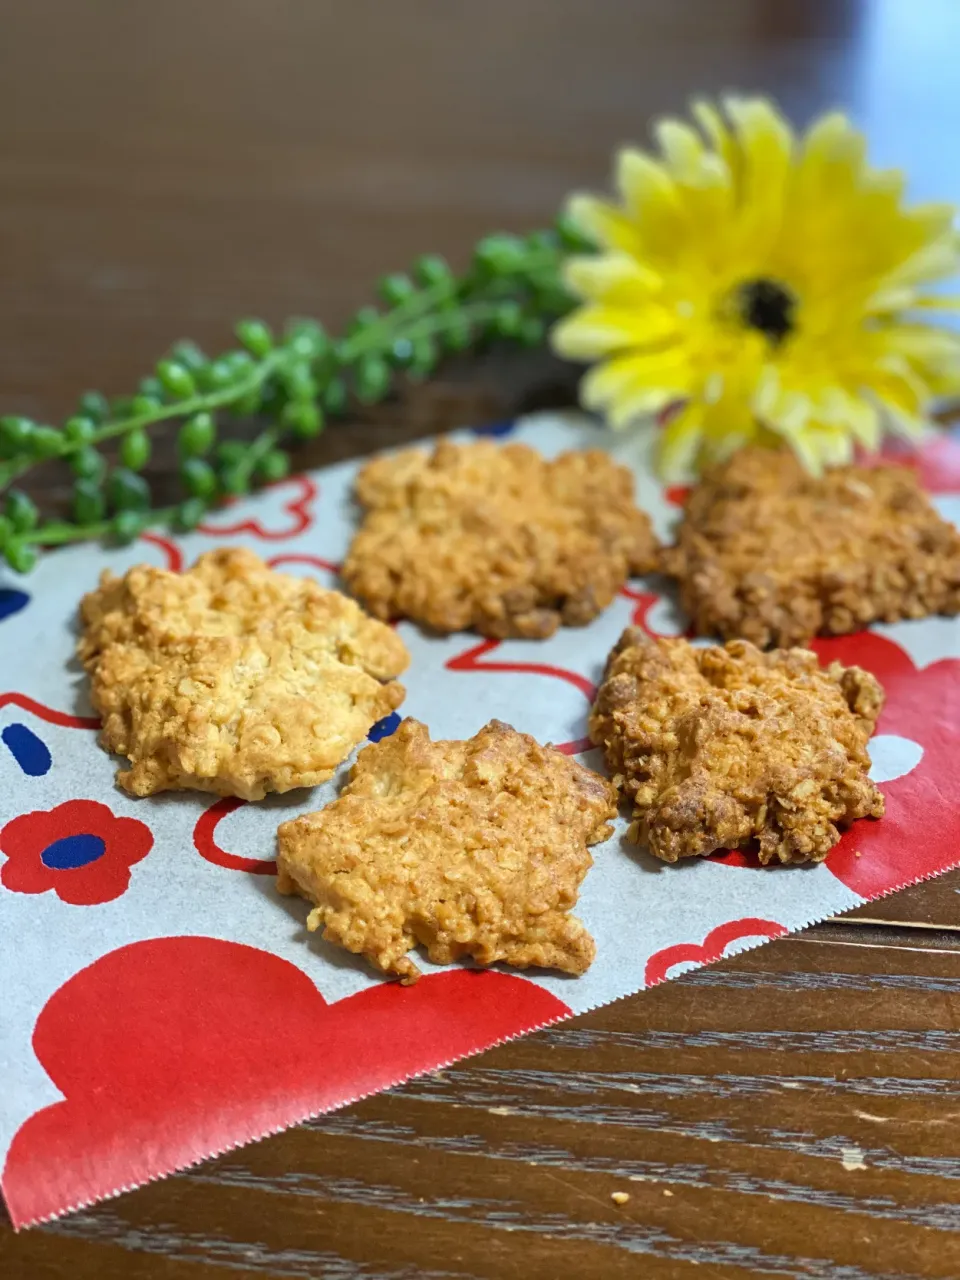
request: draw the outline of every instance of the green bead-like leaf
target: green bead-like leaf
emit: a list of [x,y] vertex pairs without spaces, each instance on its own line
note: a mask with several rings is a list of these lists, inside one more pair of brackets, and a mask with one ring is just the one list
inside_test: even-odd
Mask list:
[[217,491],[217,477],[212,467],[202,459],[195,457],[189,457],[184,460],[180,468],[180,476],[183,486],[191,496],[209,500]]
[[248,446],[241,441],[227,440],[218,445],[216,451],[216,459],[219,466],[226,467],[231,466],[242,460],[246,454]]
[[505,301],[498,306],[492,321],[491,328],[496,335],[506,338],[514,338],[520,335],[523,324],[524,316],[521,306],[513,299]]
[[573,219],[564,211],[556,219],[554,224],[561,243],[566,250],[573,252],[584,252],[594,250],[596,246]]
[[149,375],[141,379],[138,385],[138,393],[142,396],[149,398],[161,404],[165,397],[165,387],[159,378],[153,375]]
[[232,409],[239,416],[253,416],[259,412],[262,402],[262,388],[258,386],[250,389],[232,403]]
[[179,430],[177,441],[178,450],[182,458],[201,457],[207,454],[215,442],[216,434],[216,425],[213,417],[209,412],[201,411],[187,419]]
[[224,468],[220,476],[220,484],[225,493],[232,496],[238,496],[247,492],[250,487],[250,477],[245,467],[239,464]]
[[32,441],[37,426],[31,419],[20,416],[7,416],[0,419],[0,454],[7,457],[12,457],[32,451]]
[[83,525],[94,524],[103,518],[106,508],[106,502],[100,485],[95,481],[84,479],[80,479],[75,482],[73,487],[72,508],[74,517],[78,524]]
[[281,480],[289,473],[290,465],[289,455],[281,450],[271,450],[261,460],[257,468],[257,474],[264,482],[271,483]]
[[39,514],[37,507],[33,500],[23,491],[16,489],[8,491],[4,506],[4,513],[12,528],[15,533],[23,533],[28,532],[34,528],[38,522]]
[[280,376],[284,388],[290,400],[305,401],[312,401],[318,393],[318,386],[308,364],[303,362],[297,362],[283,369]]
[[58,456],[63,450],[66,442],[62,433],[51,427],[45,426],[38,426],[35,430],[32,443],[32,451],[37,458],[44,459]]
[[313,361],[322,358],[330,348],[330,341],[321,325],[315,321],[308,319],[297,319],[290,322],[285,329],[285,342],[292,352],[303,359]]
[[523,266],[526,256],[523,241],[514,235],[496,234],[485,237],[478,243],[474,252],[474,260],[477,267],[481,272],[496,276],[509,275],[517,271]]
[[238,340],[255,357],[262,358],[269,354],[273,348],[274,343],[272,334],[268,326],[258,319],[247,319],[239,322],[235,329]]
[[183,531],[188,532],[196,528],[203,518],[207,509],[207,504],[201,497],[193,497],[186,500],[178,506],[175,516],[176,526]]
[[322,429],[323,423],[323,416],[319,407],[313,403],[292,401],[284,407],[281,417],[283,423],[298,439],[310,439],[316,437]]
[[473,335],[471,326],[465,317],[459,314],[450,317],[442,334],[442,340],[446,349],[452,352],[462,351],[469,347]]
[[368,305],[360,308],[348,325],[346,332],[352,338],[364,333],[381,320],[381,314],[376,307]]
[[134,418],[152,419],[162,407],[161,401],[152,395],[138,394],[131,401],[128,410],[128,416]]
[[425,286],[433,288],[446,285],[453,287],[453,278],[449,266],[443,258],[437,255],[427,254],[417,259],[414,269],[417,279]]
[[30,572],[37,560],[37,550],[33,545],[20,541],[13,540],[8,542],[4,548],[4,556],[8,564],[15,572],[23,574]]
[[413,344],[408,338],[400,337],[392,343],[386,354],[386,358],[391,366],[398,369],[406,368],[413,358],[414,350]]
[[256,364],[250,352],[237,350],[228,353],[222,358],[231,371],[231,381],[234,383],[246,380]]
[[323,408],[329,415],[338,415],[344,412],[348,403],[348,388],[343,378],[333,376],[327,384],[322,395]]
[[390,389],[391,373],[388,363],[380,355],[369,355],[362,358],[356,367],[354,377],[356,394],[361,403],[368,405],[373,404],[383,399]]
[[116,468],[106,482],[107,499],[112,509],[118,512],[143,512],[149,508],[151,498],[150,487],[144,478],[125,468]]
[[171,358],[177,361],[190,371],[195,372],[207,365],[207,358],[201,348],[195,343],[189,340],[182,340],[174,345],[171,351]]
[[107,466],[106,461],[93,445],[85,445],[70,455],[69,464],[74,475],[80,478],[98,481],[102,478],[106,471]]
[[13,529],[9,520],[0,513],[0,550],[2,550],[13,536]]
[[107,399],[100,391],[87,391],[80,396],[78,404],[79,415],[92,420],[96,424],[106,420],[110,413],[110,407]]
[[196,383],[190,370],[177,360],[160,360],[157,366],[157,377],[165,390],[175,399],[186,399],[196,394]]
[[92,417],[84,415],[77,415],[70,418],[66,423],[63,430],[63,434],[68,443],[75,444],[87,443],[96,435],[97,423]]
[[415,294],[416,287],[407,275],[398,273],[384,276],[379,283],[378,290],[381,296],[389,306],[399,306]]
[[201,389],[206,392],[213,392],[221,390],[232,385],[235,380],[235,374],[232,366],[226,357],[219,357],[196,372],[196,379]]
[[123,437],[120,447],[120,456],[124,466],[133,471],[140,471],[148,462],[151,455],[151,444],[150,437],[144,429],[139,427],[130,431]]
[[133,510],[126,509],[119,512],[112,521],[113,531],[118,541],[122,544],[127,544],[135,540],[146,527],[146,519],[143,514]]

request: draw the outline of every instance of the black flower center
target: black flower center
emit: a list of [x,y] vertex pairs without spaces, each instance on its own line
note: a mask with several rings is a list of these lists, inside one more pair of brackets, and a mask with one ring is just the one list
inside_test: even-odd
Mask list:
[[797,299],[791,291],[775,280],[760,278],[745,283],[738,288],[736,296],[738,310],[743,323],[763,333],[772,344],[776,345],[782,342],[794,328]]

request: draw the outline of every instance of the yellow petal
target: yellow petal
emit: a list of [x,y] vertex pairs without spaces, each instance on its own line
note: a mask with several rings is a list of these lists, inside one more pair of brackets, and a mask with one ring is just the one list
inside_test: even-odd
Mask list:
[[694,100],[691,105],[691,112],[718,155],[724,162],[729,173],[735,178],[738,170],[739,157],[735,142],[720,113],[712,104],[704,100]]
[[956,213],[955,207],[947,202],[925,202],[904,211],[905,220],[914,227],[921,238],[925,240],[949,239],[952,231]]
[[804,195],[814,199],[839,193],[842,186],[844,193],[858,185],[865,161],[865,138],[841,112],[830,112],[816,120],[804,138],[798,165],[798,179]]
[[657,259],[673,260],[686,241],[688,226],[676,186],[666,168],[642,152],[627,147],[619,152],[616,161],[617,184],[636,233],[639,256],[650,255]]
[[894,434],[911,441],[920,440],[933,425],[926,418],[905,412],[896,402],[878,394],[875,399],[886,418],[886,424]]
[[646,393],[655,392],[662,397],[660,407],[686,395],[691,388],[693,376],[688,352],[680,347],[642,354],[624,355],[596,366],[585,376],[580,385],[581,401],[584,407],[597,411],[604,411],[620,404],[644,403],[643,413],[651,411]]
[[875,451],[879,445],[881,433],[879,417],[875,405],[864,398],[852,395],[839,387],[828,387],[815,407],[815,414],[823,419],[825,426],[848,431],[850,436],[870,452]]
[[699,171],[704,155],[704,147],[700,138],[691,127],[673,119],[664,119],[657,122],[654,127],[654,134],[662,152],[668,169],[672,177],[682,182],[690,182]]
[[808,430],[794,430],[771,424],[771,428],[784,439],[795,453],[806,470],[813,476],[819,476],[823,470],[823,462],[820,445],[815,432]]
[[645,306],[662,286],[662,278],[628,254],[620,253],[568,257],[562,268],[564,282],[572,292],[582,297],[616,306]]
[[960,311],[960,295],[915,295],[907,305],[912,308],[927,310]]
[[947,329],[923,325],[894,324],[884,329],[878,336],[881,347],[889,352],[900,355],[912,361],[935,362],[960,358],[960,333]]
[[735,128],[743,157],[738,192],[744,248],[755,254],[764,254],[771,248],[779,233],[789,171],[792,157],[793,135],[789,126],[766,99],[727,98],[723,104]]
[[651,306],[641,309],[625,309],[608,307],[603,305],[587,305],[578,309],[555,325],[551,333],[551,342],[556,353],[568,359],[591,360],[628,348],[640,347],[676,337],[678,330],[677,318],[661,307]]
[[945,237],[918,250],[888,274],[883,282],[883,287],[910,285],[929,282],[950,276],[960,269],[960,255],[951,239]]
[[656,460],[658,474],[669,483],[686,479],[692,470],[700,448],[703,408],[699,402],[690,401],[664,426],[658,442]]
[[638,250],[637,232],[630,218],[617,208],[595,197],[584,194],[575,194],[569,198],[566,208],[567,215],[586,236],[600,247],[634,253]]

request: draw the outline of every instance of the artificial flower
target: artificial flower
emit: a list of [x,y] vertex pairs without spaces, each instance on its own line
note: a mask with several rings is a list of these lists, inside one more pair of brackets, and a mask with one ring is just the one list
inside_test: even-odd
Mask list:
[[569,216],[600,252],[567,259],[566,284],[584,303],[555,327],[551,339],[560,355],[595,363],[581,383],[581,401],[619,428],[650,414],[663,414],[659,458],[662,471],[670,478],[720,459],[750,441],[788,441],[811,471],[850,460],[856,445],[873,452],[888,429],[912,440],[924,433],[931,399],[960,390],[960,334],[932,322],[937,310],[956,307],[960,300],[929,291],[931,286],[960,267],[953,206],[942,204],[903,205],[904,177],[868,166],[863,135],[839,112],[823,116],[799,139],[770,101],[730,97],[723,101],[723,113],[707,101],[692,104],[698,129],[678,120],[664,119],[655,128],[661,158],[625,148],[616,159],[619,205],[581,194],[571,199]]
[[132,865],[147,856],[153,846],[153,836],[148,826],[135,818],[116,817],[105,804],[88,800],[70,800],[48,811],[30,811],[11,820],[0,831],[0,851],[6,859],[0,867],[0,882],[9,890],[33,895],[51,890],[65,903],[86,906],[104,903],[121,896],[129,886]]

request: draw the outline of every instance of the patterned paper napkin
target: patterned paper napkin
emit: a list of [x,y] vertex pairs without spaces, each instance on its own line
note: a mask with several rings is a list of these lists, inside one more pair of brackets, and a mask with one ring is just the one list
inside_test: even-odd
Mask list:
[[[954,764],[960,748],[960,622],[941,618],[876,627],[871,632],[817,643],[820,655],[873,669],[888,693],[872,748],[873,774],[886,793],[886,817],[857,824],[822,865],[762,870],[737,853],[665,867],[616,836],[597,849],[576,910],[598,942],[597,960],[584,977],[443,968],[419,960],[426,976],[413,989],[386,982],[359,960],[305,933],[306,902],[277,895],[273,882],[274,833],[279,820],[319,807],[337,793],[337,782],[252,805],[188,793],[133,800],[113,785],[115,762],[98,749],[83,678],[73,658],[77,601],[106,565],[118,573],[142,559],[177,569],[214,546],[247,544],[279,569],[332,584],[351,535],[353,463],[288,481],[217,514],[196,533],[177,540],[150,534],[123,551],[83,547],[48,556],[30,578],[0,578],[0,886],[0,1063],[0,1159],[3,1191],[15,1225],[25,1226],[146,1181],[550,1022],[589,1009],[960,864],[960,813]],[[403,711],[427,723],[434,737],[468,737],[494,716],[601,767],[586,738],[586,713],[606,655],[625,625],[638,622],[654,635],[677,635],[684,627],[661,581],[634,581],[594,624],[537,642],[426,637],[408,622],[400,627],[412,656]],[[512,434],[550,455],[570,447],[608,447],[637,473],[638,499],[664,533],[676,515],[678,496],[654,481],[639,437],[614,438],[577,419],[543,415],[516,424]],[[942,514],[960,521],[960,447],[940,439],[917,462]],[[370,731],[374,740],[395,730],[395,714]]]

